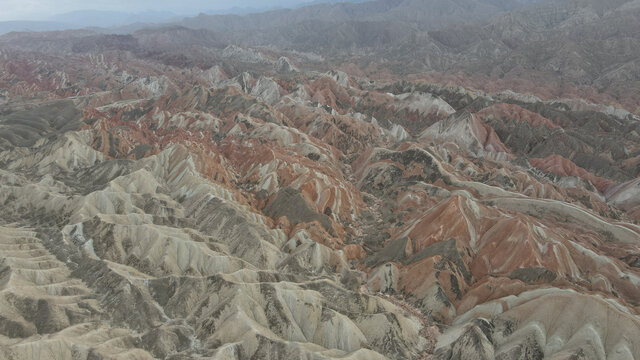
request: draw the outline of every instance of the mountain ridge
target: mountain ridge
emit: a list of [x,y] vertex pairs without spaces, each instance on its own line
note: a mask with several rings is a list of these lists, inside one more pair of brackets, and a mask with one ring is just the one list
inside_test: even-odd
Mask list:
[[[452,2],[376,1],[396,7],[363,9],[354,4],[324,5],[270,14],[298,14],[275,28],[269,21],[217,30],[173,24],[148,27],[123,34],[103,34],[100,29],[0,35],[0,341],[0,359],[35,360],[44,356],[73,360],[206,358],[218,360],[334,359],[501,360],[635,358],[640,349],[640,103],[635,64],[637,1],[598,2],[590,0],[528,4],[506,11],[495,11],[508,2],[489,0]],[[461,18],[457,25],[414,24],[433,3]],[[473,19],[461,4],[490,4]],[[311,19],[318,9],[333,9],[341,17]],[[252,15],[227,17],[228,22],[253,19]]]

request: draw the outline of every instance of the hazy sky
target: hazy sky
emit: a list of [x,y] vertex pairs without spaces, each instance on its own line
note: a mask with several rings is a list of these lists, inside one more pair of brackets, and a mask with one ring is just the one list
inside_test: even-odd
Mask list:
[[97,0],[0,0],[0,21],[13,20],[41,20],[57,14],[78,10],[102,10],[132,12],[141,12],[150,10],[159,11],[167,11],[182,15],[186,15],[204,11],[224,9],[235,7],[242,7],[261,8],[273,6],[287,6],[310,2],[310,0],[239,0],[233,1],[223,0]]

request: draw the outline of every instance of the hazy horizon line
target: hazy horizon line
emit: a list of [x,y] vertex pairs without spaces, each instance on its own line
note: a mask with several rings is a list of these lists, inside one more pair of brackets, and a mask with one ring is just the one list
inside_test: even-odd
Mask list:
[[[190,0],[188,5],[177,8],[174,4],[161,4],[166,1],[153,1],[147,6],[128,6],[132,2],[127,3],[116,1],[110,1],[106,4],[99,1],[93,3],[94,7],[85,7],[86,2],[79,2],[77,7],[64,6],[59,11],[55,11],[57,1],[51,0],[0,0],[0,5],[7,4],[2,6],[9,11],[4,12],[5,16],[0,15],[0,22],[56,22],[55,19],[64,16],[70,16],[74,14],[89,13],[107,13],[133,16],[137,15],[162,14],[172,17],[181,17],[196,16],[200,14],[243,14],[288,8],[294,8],[313,4],[319,0],[248,0],[230,7],[227,3],[211,2],[204,2],[200,0]],[[37,10],[26,9],[37,7],[36,4],[44,4],[49,3],[47,11],[47,6]],[[151,0],[141,0],[133,3],[149,3]],[[327,0],[322,2],[352,1],[350,0]],[[72,3],[78,0],[65,0],[64,3]]]

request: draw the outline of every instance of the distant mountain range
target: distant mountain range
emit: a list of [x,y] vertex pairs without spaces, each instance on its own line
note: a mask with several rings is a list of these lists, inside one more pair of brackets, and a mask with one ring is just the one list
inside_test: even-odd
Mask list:
[[[622,0],[603,1],[589,0],[376,0],[361,4],[352,3],[324,4],[241,16],[202,15],[182,20],[178,25],[194,29],[208,29],[225,42],[248,46],[274,46],[334,56],[354,56],[354,62],[370,63],[370,57],[358,56],[362,54],[373,54],[387,61],[387,66],[404,73],[417,73],[423,71],[454,72],[461,71],[507,82],[519,82],[523,84],[542,79],[556,87],[593,85],[603,92],[614,91],[616,100],[620,101],[639,91],[640,65],[640,0]],[[630,100],[630,106],[635,110],[635,101]]]
[[179,16],[172,12],[158,11],[150,11],[135,13],[93,10],[80,10],[71,12],[55,15],[45,20],[39,21],[8,21],[0,22],[0,33],[16,32],[21,31],[51,31],[86,28],[110,28],[123,26],[138,23],[160,23],[172,20],[178,20]]
[[[371,55],[384,60],[386,68],[403,74],[436,71],[440,73],[462,72],[485,77],[514,86],[518,83],[526,89],[528,82],[541,79],[559,90],[571,86],[596,86],[598,91],[610,93],[614,100],[635,111],[637,102],[630,94],[638,90],[640,61],[640,1],[612,0],[605,3],[592,0],[374,0],[368,1],[320,3],[289,9],[279,9],[249,14],[200,14],[194,17],[176,18],[170,13],[149,12],[134,16],[122,13],[82,12],[57,16],[49,22],[22,22],[0,23],[0,30],[58,30],[68,23],[77,22],[79,27],[113,25],[114,27],[92,27],[97,33],[114,33],[133,36],[124,42],[126,49],[136,49],[140,55],[155,52],[159,45],[165,53],[169,43],[175,54],[170,64],[200,64],[203,53],[190,59],[184,46],[225,46],[231,44],[247,47],[265,46],[313,53],[327,58],[338,57],[360,66],[370,63]],[[89,44],[87,39],[79,48],[84,49]],[[97,40],[95,46],[101,47],[104,42]],[[179,40],[165,41],[178,35]],[[228,11],[242,12],[239,7]],[[481,81],[483,87],[488,81]]]
[[[44,31],[52,31],[91,28],[105,28],[108,33],[110,28],[118,32],[134,31],[148,25],[180,21],[183,17],[196,15],[199,11],[194,11],[190,14],[180,14],[169,11],[156,11],[152,10],[140,12],[109,11],[88,9],[57,14],[43,20],[22,20],[0,21],[0,34],[11,32],[33,31],[37,32]],[[235,6],[228,8],[207,10],[203,9],[198,13],[207,15],[244,15],[276,10],[281,10],[285,8],[294,9],[306,6],[324,3],[337,3],[344,2],[361,3],[369,0],[316,0],[300,4],[296,2],[283,2],[281,6]],[[139,24],[136,26],[130,25]]]
[[53,31],[67,29],[68,25],[67,24],[51,21],[30,21],[27,20],[23,21],[6,21],[0,22],[0,34],[12,32],[35,31]]
[[76,28],[91,27],[110,27],[126,25],[134,23],[155,23],[164,22],[168,20],[178,18],[177,14],[166,11],[149,11],[137,13],[118,12],[112,11],[86,10],[80,10],[57,15],[50,17],[52,21],[59,23],[67,24]]

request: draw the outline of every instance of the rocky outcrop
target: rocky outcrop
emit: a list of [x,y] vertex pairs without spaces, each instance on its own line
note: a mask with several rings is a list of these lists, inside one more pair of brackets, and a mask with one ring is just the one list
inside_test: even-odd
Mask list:
[[477,156],[487,156],[495,159],[499,159],[503,160],[508,158],[508,151],[494,130],[475,115],[468,112],[459,114],[455,114],[440,121],[430,127],[420,134],[421,141],[425,141],[452,142],[462,149],[471,153]]
[[640,215],[640,178],[632,181],[618,185],[614,187],[611,187],[604,193],[608,203],[619,208],[623,209],[636,219],[638,219]]
[[587,181],[594,185],[601,193],[605,193],[609,187],[610,187],[615,183],[610,180],[598,177],[579,167],[569,160],[559,155],[550,155],[549,157],[542,159],[533,158],[528,161],[533,166],[545,172],[552,173],[561,177],[569,177],[571,176],[578,177]]
[[[637,331],[637,319],[616,306],[596,297],[587,296],[570,291],[552,289],[525,292],[499,305],[498,302],[487,304],[485,310],[476,310],[461,316],[459,323],[444,334],[437,346],[435,358],[442,359],[474,358],[521,359],[537,359],[570,356],[589,358],[597,358],[607,354],[617,354],[625,358],[633,358],[638,346],[626,341],[626,330]],[[549,318],[547,310],[560,305],[565,310]],[[574,315],[587,309],[591,315],[587,318]],[[468,323],[463,320],[473,317],[479,319]],[[615,323],[617,326],[606,325]]]
[[274,68],[278,73],[285,74],[295,73],[299,71],[291,62],[288,57],[280,57],[274,66]]
[[350,86],[350,78],[348,74],[342,71],[338,70],[332,70],[323,75],[331,79],[337,83],[339,85],[346,88]]
[[222,52],[222,56],[226,58],[232,58],[238,61],[250,63],[268,63],[271,61],[265,57],[262,53],[257,50],[250,48],[244,48],[234,45],[228,45]]
[[268,104],[272,105],[276,103],[280,98],[280,88],[278,84],[272,79],[262,77],[256,83],[251,90],[250,95],[263,100]]

